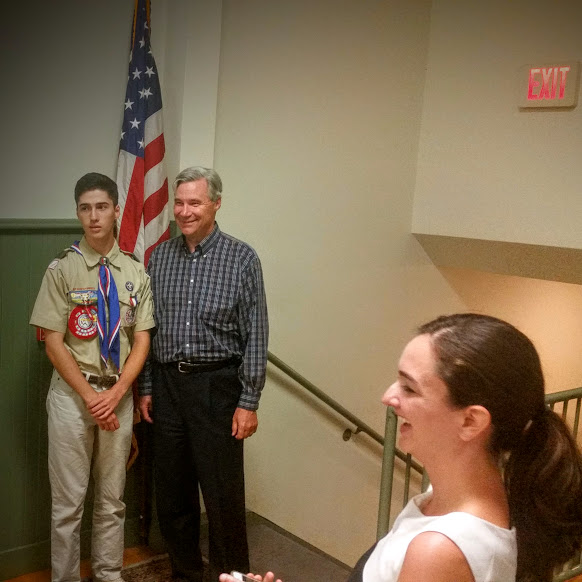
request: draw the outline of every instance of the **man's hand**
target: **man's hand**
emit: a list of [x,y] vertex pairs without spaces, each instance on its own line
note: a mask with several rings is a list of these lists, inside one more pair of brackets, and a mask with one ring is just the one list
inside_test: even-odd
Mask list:
[[236,408],[232,421],[232,434],[236,439],[241,440],[250,437],[256,432],[258,425],[258,420],[256,411],[252,411],[241,408]]
[[96,392],[89,402],[87,402],[87,407],[92,416],[98,421],[103,421],[114,413],[115,410],[125,392],[114,387],[108,390],[100,392]]
[[151,413],[153,409],[152,400],[152,395],[147,395],[145,396],[141,396],[139,400],[139,410],[143,418],[149,423],[153,423],[153,420],[150,413]]
[[113,413],[105,419],[97,422],[97,424],[101,430],[109,431],[113,431],[117,430],[120,426],[117,416]]

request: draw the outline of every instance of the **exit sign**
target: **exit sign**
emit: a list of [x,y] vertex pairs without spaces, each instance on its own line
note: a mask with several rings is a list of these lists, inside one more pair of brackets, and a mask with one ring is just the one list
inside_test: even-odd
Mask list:
[[579,63],[575,61],[568,62],[558,62],[540,65],[525,65],[520,71],[520,108],[543,108],[576,107],[579,85]]

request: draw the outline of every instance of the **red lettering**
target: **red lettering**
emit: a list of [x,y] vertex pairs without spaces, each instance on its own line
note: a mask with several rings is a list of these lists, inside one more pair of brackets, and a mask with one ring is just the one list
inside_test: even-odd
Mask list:
[[565,91],[567,74],[570,70],[570,66],[562,66],[564,67],[560,67],[561,78],[559,95],[559,99],[563,99]]
[[534,89],[538,87],[541,84],[535,80],[535,75],[541,72],[539,68],[532,68],[530,70],[528,88],[528,100],[535,100],[539,99],[538,94],[534,93]]
[[553,79],[552,86],[551,99],[555,99],[556,95],[556,91],[558,74],[558,68],[554,66],[553,73]]
[[550,99],[550,88],[549,84],[551,75],[553,69],[551,68],[545,69],[547,68],[542,68],[542,88],[539,95],[539,99]]

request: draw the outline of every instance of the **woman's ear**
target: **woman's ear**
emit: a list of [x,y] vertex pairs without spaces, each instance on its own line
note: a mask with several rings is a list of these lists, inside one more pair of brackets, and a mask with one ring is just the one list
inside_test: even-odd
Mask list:
[[468,441],[480,436],[489,436],[491,424],[491,417],[490,413],[485,407],[478,405],[472,405],[463,409],[462,425],[459,432],[461,440]]

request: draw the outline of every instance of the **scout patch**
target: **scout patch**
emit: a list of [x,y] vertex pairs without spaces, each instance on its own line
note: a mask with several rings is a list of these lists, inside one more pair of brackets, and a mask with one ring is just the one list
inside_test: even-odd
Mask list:
[[135,322],[135,312],[132,308],[128,308],[125,314],[124,318],[126,325],[130,326],[131,325]]
[[96,289],[77,289],[68,293],[72,302],[78,305],[89,305],[96,304],[98,300],[97,291]]
[[126,289],[130,292],[133,291],[134,287],[133,283],[131,281],[127,281],[125,284]]
[[74,308],[70,315],[68,323],[68,328],[75,337],[82,339],[89,339],[97,335],[97,309],[93,306],[79,305]]
[[58,265],[59,261],[59,259],[55,259],[48,265],[48,269],[53,270]]
[[[130,326],[135,323],[136,316],[136,312],[134,308],[138,306],[137,294],[135,295],[130,295],[129,300],[131,307],[126,310],[124,318],[126,325]],[[126,287],[131,283],[127,282]]]

